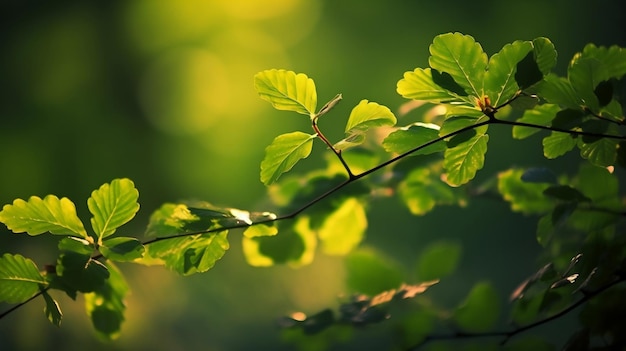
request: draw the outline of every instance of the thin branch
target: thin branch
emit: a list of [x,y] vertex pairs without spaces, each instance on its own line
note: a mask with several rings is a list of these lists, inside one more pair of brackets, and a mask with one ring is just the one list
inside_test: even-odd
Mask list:
[[572,130],[564,129],[556,127],[550,126],[538,125],[524,122],[503,120],[498,119],[494,119],[490,121],[495,124],[502,124],[514,126],[518,126],[527,127],[545,130],[565,133],[573,135],[588,136],[598,138],[605,138],[622,140],[626,140],[626,136],[597,133],[591,132]]
[[409,347],[409,351],[417,350],[432,341],[443,340],[456,340],[476,338],[499,337],[504,337],[500,344],[504,345],[508,340],[517,335],[524,332],[548,323],[565,315],[571,312],[580,306],[588,302],[605,291],[614,286],[626,281],[626,277],[621,277],[593,291],[585,293],[582,298],[555,314],[518,328],[505,331],[494,331],[473,333],[459,332],[447,334],[437,334],[429,335],[421,342],[413,346]]

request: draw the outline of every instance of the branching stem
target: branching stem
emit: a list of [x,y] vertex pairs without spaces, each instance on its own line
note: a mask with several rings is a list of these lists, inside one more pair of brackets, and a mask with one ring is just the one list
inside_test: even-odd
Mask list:
[[512,337],[550,322],[563,316],[571,312],[580,306],[591,300],[610,288],[621,283],[626,281],[626,278],[620,277],[593,291],[587,292],[577,301],[555,314],[536,321],[532,323],[511,330],[503,331],[495,331],[472,333],[458,332],[447,334],[435,334],[429,335],[421,342],[409,348],[408,351],[413,351],[417,350],[431,341],[442,340],[458,340],[474,338],[499,337],[504,337],[500,344],[503,345],[509,341]]

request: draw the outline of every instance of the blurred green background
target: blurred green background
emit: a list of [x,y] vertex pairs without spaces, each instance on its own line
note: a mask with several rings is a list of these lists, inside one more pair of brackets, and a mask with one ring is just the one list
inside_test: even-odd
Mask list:
[[[218,205],[264,211],[265,190],[257,175],[265,146],[278,134],[296,130],[309,131],[308,119],[275,110],[255,94],[252,75],[267,68],[283,68],[306,73],[316,81],[320,106],[339,92],[345,99],[320,125],[332,140],[340,139],[349,110],[363,98],[397,109],[405,101],[395,93],[395,85],[405,71],[427,65],[428,47],[435,35],[456,30],[473,36],[490,56],[510,41],[546,36],[552,40],[560,54],[557,69],[562,75],[569,59],[587,43],[626,46],[626,32],[623,27],[625,5],[616,0],[525,1],[291,0],[213,0],[60,1],[6,0],[0,4],[0,203],[50,193],[74,199],[82,219],[88,219],[86,200],[92,190],[117,177],[130,177],[139,189],[141,208],[138,218],[120,230],[124,235],[141,235],[151,212],[165,202],[199,198]],[[274,318],[299,309],[310,313],[334,304],[346,292],[342,258],[319,255],[312,265],[296,270],[286,267],[262,269],[247,266],[241,252],[239,232],[230,233],[231,249],[212,271],[183,279],[162,268],[123,266],[132,290],[121,338],[107,345],[96,341],[81,305],[57,293],[65,316],[60,330],[44,319],[42,301],[33,301],[0,321],[0,350],[207,350],[292,349],[280,341]],[[436,239],[452,239],[464,243],[462,266],[453,280],[442,283],[430,293],[444,302],[458,302],[476,280],[491,280],[501,289],[503,298],[537,266],[538,245],[534,241],[534,221],[511,213],[501,203],[479,199],[466,208],[441,208],[424,217],[410,217],[396,199],[373,202],[366,246],[374,246],[399,262],[410,272],[421,248]],[[509,141],[510,130],[493,128],[487,162],[477,181],[512,166],[532,166],[542,161],[539,139],[524,143]],[[55,259],[54,238],[17,235],[1,228],[0,252],[20,253],[34,259],[41,266]],[[563,158],[550,165],[568,172],[576,168],[575,158]],[[359,335],[369,346],[386,344],[378,334]],[[294,171],[320,165],[322,146],[314,156]]]

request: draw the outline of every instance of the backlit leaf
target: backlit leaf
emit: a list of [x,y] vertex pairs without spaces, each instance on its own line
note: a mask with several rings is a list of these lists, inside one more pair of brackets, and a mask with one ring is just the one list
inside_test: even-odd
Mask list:
[[83,225],[77,215],[75,206],[73,202],[67,198],[59,198],[53,195],[47,195],[44,199],[34,196],[30,197],[28,201],[20,199],[13,200],[13,204],[6,204],[0,212],[0,222],[4,223],[9,229],[16,233],[26,232],[30,235],[37,235],[48,232],[52,234],[67,235],[75,235],[83,237],[88,237]]
[[429,49],[431,54],[429,61],[430,66],[438,71],[447,73],[451,75],[455,82],[459,84],[467,93],[476,97],[481,97],[483,94],[483,80],[488,63],[487,56],[483,51],[482,47],[470,36],[459,33],[447,33],[435,37]]
[[107,268],[111,274],[104,284],[93,292],[85,294],[85,309],[92,322],[94,328],[98,336],[105,340],[115,340],[120,334],[122,324],[124,320],[124,315],[126,308],[124,301],[129,290],[128,285],[119,269],[108,261]]
[[56,326],[60,326],[62,318],[62,313],[59,306],[57,301],[52,298],[46,290],[43,290],[42,293],[45,303],[44,312],[51,323]]
[[243,241],[243,252],[248,264],[258,267],[266,267],[278,264],[287,264],[293,267],[297,267],[310,264],[314,257],[317,241],[315,234],[310,228],[310,218],[306,216],[300,216],[292,228],[281,228],[280,234],[271,236],[258,236],[254,237],[244,236]]
[[45,279],[40,273],[37,267],[33,261],[18,254],[14,255],[6,253],[0,259],[0,302],[6,302],[11,304],[24,302],[30,298],[38,292],[41,286],[48,285]]
[[363,239],[367,225],[367,219],[364,207],[356,198],[349,198],[343,202],[340,206],[325,219],[317,234],[322,242],[322,248],[325,253],[331,255],[345,255],[354,249]]
[[396,118],[392,112],[385,106],[363,99],[359,104],[352,109],[347,123],[345,129],[345,133],[352,133],[358,131],[365,131],[373,127],[392,126],[396,124]]
[[[616,163],[618,140],[611,138],[599,138],[583,136],[584,137],[578,138],[578,146],[580,150],[580,154],[584,159],[588,159],[592,164],[602,167],[612,166]],[[618,135],[619,131],[617,127],[604,121],[592,120],[584,124],[583,130],[589,132],[595,132],[601,134]]]
[[312,135],[301,132],[294,132],[280,135],[274,139],[272,143],[265,149],[265,156],[261,164],[261,168],[260,179],[266,186],[276,181],[282,174],[291,170],[298,161],[309,156],[312,149],[313,139],[317,136],[314,134]]
[[263,236],[272,236],[278,234],[278,228],[274,225],[258,224],[258,225],[247,227],[243,234],[246,238],[251,238]]
[[[404,73],[404,77],[397,84],[397,92],[404,97],[410,99],[428,101],[434,103],[465,101],[468,99],[442,87],[433,81],[433,71],[429,68],[417,68],[413,71]],[[438,72],[434,74],[439,74]]]
[[129,237],[116,237],[103,241],[99,248],[101,253],[107,258],[114,261],[122,261],[120,262],[132,261],[143,256],[144,248],[140,241],[135,238]]
[[[461,133],[452,138],[448,143],[449,148],[445,151],[443,165],[447,172],[446,182],[452,186],[458,186],[466,183],[474,177],[477,171],[483,167],[484,163],[485,154],[487,150],[487,144],[489,137],[486,133],[486,126],[474,130]],[[456,143],[455,139],[460,139],[462,140],[450,148],[450,143]],[[464,140],[465,135],[473,135],[468,139]]]
[[544,80],[537,84],[537,94],[550,103],[573,109],[579,109],[583,103],[570,83],[567,79],[558,76],[554,74],[549,74],[544,77]]
[[[521,118],[518,119],[517,122],[527,123],[540,126],[550,126],[552,121],[561,108],[557,105],[553,104],[543,104],[531,109],[525,110]],[[524,139],[540,131],[542,129],[522,126],[514,126],[512,130],[513,139]]]
[[500,306],[498,294],[492,285],[486,282],[476,283],[463,303],[457,309],[454,314],[454,320],[458,326],[464,330],[474,332],[478,332],[490,330],[498,320],[500,313]]
[[517,41],[506,45],[497,53],[492,56],[489,60],[489,68],[484,77],[484,92],[490,99],[492,106],[498,106],[513,97],[519,88],[515,76],[517,65],[528,53],[532,51],[532,46],[530,42],[526,41]]
[[570,151],[575,147],[577,142],[576,137],[568,133],[558,132],[552,132],[551,134],[543,139],[542,144],[543,144],[544,156],[549,159],[553,159],[563,155]]
[[608,78],[609,74],[605,67],[597,60],[593,58],[586,58],[585,57],[576,59],[569,67],[568,72],[568,77],[571,84],[578,97],[582,100],[585,106],[596,112],[599,110],[599,102],[597,97],[594,92],[597,85]]
[[68,251],[61,254],[57,260],[56,269],[57,277],[57,281],[62,283],[68,295],[72,296],[76,291],[85,293],[94,291],[105,283],[110,274],[105,265],[98,261],[91,258],[89,254],[84,254],[71,251]]
[[185,236],[152,242],[145,245],[146,249],[144,256],[141,260],[136,261],[140,263],[151,264],[159,263],[176,272],[183,275],[190,275],[196,273],[202,273],[212,268],[218,260],[222,258],[229,246],[227,238],[228,230],[224,230],[218,232]]
[[113,180],[111,183],[104,184],[97,190],[93,191],[87,202],[89,210],[94,215],[91,219],[91,223],[95,233],[101,238],[112,235],[116,229],[131,220],[139,209],[139,203],[137,202],[139,194],[132,181],[126,178]]
[[557,60],[557,53],[554,45],[548,38],[542,37],[538,37],[540,38],[535,38],[532,42],[535,55],[535,59],[537,63],[539,70],[545,75],[549,74],[552,69],[556,64]]
[[417,276],[420,281],[425,281],[443,278],[451,274],[455,271],[460,260],[462,248],[459,243],[448,241],[439,241],[431,244],[427,247],[419,254],[416,268]]
[[[391,133],[383,140],[382,144],[387,152],[402,154],[439,138],[439,126],[434,124],[417,122],[411,125],[399,129]],[[441,140],[433,144],[420,149],[410,155],[424,155],[444,151],[446,147],[444,140]]]
[[298,113],[308,115],[312,117],[315,113],[317,102],[317,95],[314,81],[304,74],[297,74],[293,71],[279,70],[273,69],[260,72],[255,75],[254,81],[256,89],[261,98],[271,103],[273,107],[279,110],[283,110],[294,111]]

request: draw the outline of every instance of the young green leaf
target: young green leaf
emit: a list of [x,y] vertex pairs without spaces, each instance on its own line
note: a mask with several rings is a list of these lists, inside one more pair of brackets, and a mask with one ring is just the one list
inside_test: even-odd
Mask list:
[[488,62],[487,56],[483,51],[482,47],[470,36],[459,33],[447,33],[435,37],[429,49],[431,54],[428,62],[433,69],[450,74],[456,83],[463,87],[467,93],[476,97],[481,97],[483,94],[483,81]]
[[[464,132],[453,137],[448,143],[448,148],[445,152],[443,165],[447,172],[446,182],[452,186],[459,186],[466,183],[474,177],[477,171],[483,167],[489,136],[486,134],[487,126],[483,126],[471,131]],[[471,134],[472,136],[467,139]]]
[[139,194],[133,183],[130,179],[125,178],[113,180],[111,183],[104,184],[97,190],[93,191],[87,202],[89,210],[94,215],[91,219],[92,228],[100,239],[112,235],[116,229],[131,220],[139,209],[139,203],[137,202]]
[[227,236],[228,230],[218,232],[186,236],[158,241],[145,245],[146,251],[143,257],[135,262],[146,264],[163,264],[169,269],[183,275],[190,275],[196,273],[202,273],[212,268],[218,260],[222,258],[229,246]]
[[44,312],[51,323],[56,326],[60,326],[62,318],[62,313],[59,306],[57,301],[52,298],[46,290],[42,290],[42,295],[44,299],[46,306],[45,304]]
[[560,132],[552,132],[549,136],[545,137],[542,142],[544,152],[544,156],[549,159],[553,159],[563,155],[573,149],[576,145],[576,137],[568,133]]
[[532,40],[533,47],[534,57],[538,67],[542,74],[544,76],[550,73],[550,72],[556,64],[557,60],[557,53],[554,44],[547,38],[543,37],[539,37]]
[[6,253],[0,259],[0,302],[15,303],[20,303],[26,301],[38,292],[41,286],[48,285],[45,279],[40,273],[37,267],[33,261],[18,254],[14,255]]
[[396,118],[392,112],[386,107],[364,99],[356,106],[352,110],[347,123],[345,130],[347,137],[334,145],[334,149],[342,150],[362,144],[365,139],[365,133],[371,128],[386,126],[393,126],[396,122]]
[[248,227],[244,231],[243,235],[248,238],[260,237],[265,236],[273,236],[278,234],[278,228],[273,224],[259,224],[257,225]]
[[311,152],[313,140],[316,136],[315,134],[312,135],[301,132],[293,132],[277,136],[270,145],[265,149],[265,156],[261,164],[260,179],[266,186],[276,181],[282,174],[291,170],[298,161],[309,156]]
[[125,262],[132,261],[143,256],[144,248],[140,241],[135,238],[129,237],[117,237],[109,239],[103,241],[99,248],[101,253],[107,258],[112,261]]
[[593,58],[582,57],[574,60],[568,69],[568,77],[572,87],[579,98],[583,101],[585,106],[595,112],[599,112],[599,103],[598,98],[594,92],[597,85],[609,77],[609,73],[601,62]]
[[344,131],[348,134],[368,131],[370,128],[395,125],[396,121],[395,115],[385,106],[363,99],[358,105],[353,108]]
[[[582,136],[584,137],[578,138],[578,145],[581,157],[588,160],[593,164],[602,167],[612,166],[616,163],[618,140],[610,138],[601,138]],[[599,134],[605,133],[606,134],[619,135],[619,129],[615,125],[606,123],[605,121],[591,120],[583,124],[583,130],[587,132],[595,132]]]
[[[402,154],[430,142],[438,139],[440,127],[434,124],[417,122],[408,126],[399,129],[391,133],[383,140],[382,144],[387,152]],[[444,140],[441,140],[433,144],[420,149],[410,155],[424,155],[444,151],[446,147]]]
[[85,307],[87,314],[90,318],[96,332],[97,336],[105,340],[114,340],[119,337],[126,307],[124,301],[129,290],[128,285],[122,274],[117,267],[108,261],[107,268],[111,274],[104,284],[99,287],[93,292],[85,294]]
[[460,259],[462,248],[459,243],[447,241],[439,241],[429,245],[423,250],[418,257],[416,271],[419,281],[426,281],[443,278],[451,274],[455,271]]
[[297,74],[293,71],[279,70],[274,69],[270,70],[266,70],[256,74],[254,78],[255,87],[261,98],[271,103],[273,107],[279,110],[283,110],[294,111],[298,113],[308,115],[312,118],[314,117],[317,103],[317,95],[314,81],[304,74]]
[[64,287],[69,296],[74,296],[76,291],[83,292],[90,292],[94,291],[102,285],[109,277],[109,272],[104,264],[96,260],[91,259],[90,255],[69,251],[61,254],[57,260],[56,270],[57,276],[54,284],[59,283]]
[[0,222],[4,223],[9,229],[16,233],[20,233],[25,232],[30,235],[37,235],[48,232],[52,234],[67,235],[74,235],[86,238],[87,234],[82,223],[76,213],[76,209],[74,203],[70,200],[66,198],[59,198],[53,195],[47,195],[44,199],[34,196],[30,197],[28,201],[17,199],[11,204],[5,205],[0,213]]
[[591,43],[586,45],[582,52],[582,57],[587,57],[596,59],[605,67],[611,77],[619,78],[626,74],[626,49],[618,46],[604,47],[598,47]]
[[583,104],[584,104],[572,86],[572,84],[565,78],[560,77],[554,74],[549,74],[544,77],[544,80],[537,84],[537,94],[547,101],[548,103],[560,105],[560,106],[576,110],[580,109]]
[[268,236],[260,236],[252,237],[244,236],[243,241],[243,250],[246,260],[251,266],[262,267],[266,267],[278,264],[287,264],[293,267],[298,267],[309,264],[313,261],[317,242],[315,234],[310,228],[310,218],[306,216],[301,216],[296,221],[292,228],[281,229],[280,235]]
[[440,103],[463,102],[470,103],[466,97],[442,87],[436,83],[433,78],[433,72],[431,68],[417,68],[413,71],[404,73],[403,79],[399,80],[397,84],[397,92],[406,99],[422,100],[434,103]]
[[363,206],[356,198],[350,198],[345,201],[333,212],[326,218],[318,232],[318,235],[322,243],[322,248],[325,253],[331,255],[345,255],[354,249],[363,239],[367,225],[367,217]]
[[532,51],[532,46],[530,42],[526,41],[517,41],[506,45],[489,59],[489,68],[484,77],[484,92],[490,99],[492,106],[498,106],[504,103],[514,96],[519,89],[518,83],[515,78],[518,63],[523,60],[526,55]]
[[[549,126],[560,109],[559,105],[551,104],[543,104],[531,109],[526,110],[522,116],[516,122],[527,123],[542,126]],[[512,133],[514,139],[524,139],[540,131],[540,129],[536,128],[521,126],[513,126]]]
[[460,328],[467,331],[478,332],[490,330],[494,326],[498,319],[500,314],[500,306],[498,294],[492,285],[486,282],[476,283],[463,303],[457,309],[454,314],[454,320]]

